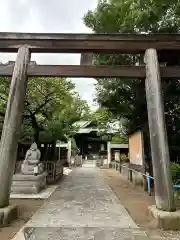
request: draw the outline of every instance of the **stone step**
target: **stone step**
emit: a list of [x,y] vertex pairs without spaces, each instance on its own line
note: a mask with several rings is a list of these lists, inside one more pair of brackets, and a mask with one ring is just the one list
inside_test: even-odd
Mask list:
[[38,181],[43,180],[47,177],[47,173],[45,172],[36,176],[32,174],[33,175],[19,174],[14,174],[13,177],[13,181]]
[[42,184],[38,182],[28,181],[30,182],[25,181],[27,182],[20,181],[22,182],[18,181],[14,181],[12,184],[12,187],[31,187],[40,185]]
[[11,191],[11,193],[16,194],[36,194],[40,192],[42,188],[43,190],[44,188],[33,186],[29,187],[31,186],[17,186],[19,187],[15,186],[12,186]]
[[107,227],[109,228],[88,227],[34,227],[25,227],[24,232],[24,239],[27,240],[43,240],[47,239],[58,240],[62,239],[63,240],[76,240],[74,239],[83,240],[115,240],[144,240],[148,239],[146,233],[138,229],[131,229],[113,228]]
[[40,182],[36,181],[14,181],[12,182],[12,186],[22,186],[27,187],[25,186],[30,187],[32,186],[33,188],[33,186],[46,185],[46,179],[43,181],[38,181]]

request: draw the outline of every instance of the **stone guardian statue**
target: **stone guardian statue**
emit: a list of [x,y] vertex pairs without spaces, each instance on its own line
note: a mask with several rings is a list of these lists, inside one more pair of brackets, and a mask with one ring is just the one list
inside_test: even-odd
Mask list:
[[25,159],[21,167],[21,170],[23,174],[28,174],[32,175],[33,174],[37,175],[43,172],[43,166],[40,162],[41,153],[37,146],[38,145],[34,142],[31,146],[29,150],[28,150],[26,154]]

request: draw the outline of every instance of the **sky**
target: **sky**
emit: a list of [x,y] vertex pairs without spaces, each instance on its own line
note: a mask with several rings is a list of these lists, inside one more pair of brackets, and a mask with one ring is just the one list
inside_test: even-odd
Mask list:
[[[85,27],[83,23],[83,17],[85,13],[89,10],[93,10],[97,5],[97,0],[0,0],[0,32],[18,32],[61,33],[91,33],[91,30]],[[32,61],[36,61],[39,64],[52,64],[75,65],[80,63],[80,54],[32,54],[31,59]],[[82,99],[87,100],[92,109],[97,107],[93,104],[94,90],[95,79],[72,78],[72,82],[76,84],[76,89],[79,93]],[[0,62],[6,63],[6,62],[15,60],[16,54],[0,53]]]

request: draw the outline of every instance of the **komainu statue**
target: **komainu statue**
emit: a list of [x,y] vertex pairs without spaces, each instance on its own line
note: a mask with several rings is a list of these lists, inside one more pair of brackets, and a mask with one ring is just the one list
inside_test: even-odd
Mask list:
[[21,170],[23,174],[32,174],[37,175],[42,173],[43,171],[43,164],[40,163],[41,152],[40,151],[38,148],[36,143],[34,142],[31,146],[29,150],[28,150],[26,154],[25,159],[21,167]]

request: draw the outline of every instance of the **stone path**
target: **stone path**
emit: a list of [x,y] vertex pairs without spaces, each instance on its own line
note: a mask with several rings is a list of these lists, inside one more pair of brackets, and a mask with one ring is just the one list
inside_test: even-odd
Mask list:
[[32,218],[15,238],[15,240],[21,240],[25,239],[34,240],[61,240],[59,239],[68,240],[112,240],[120,240],[118,239],[126,240],[130,239],[139,240],[148,239],[145,233],[140,230],[124,208],[110,188],[100,176],[100,171],[88,162],[81,168],[75,168],[65,179],[59,186],[49,199]]

